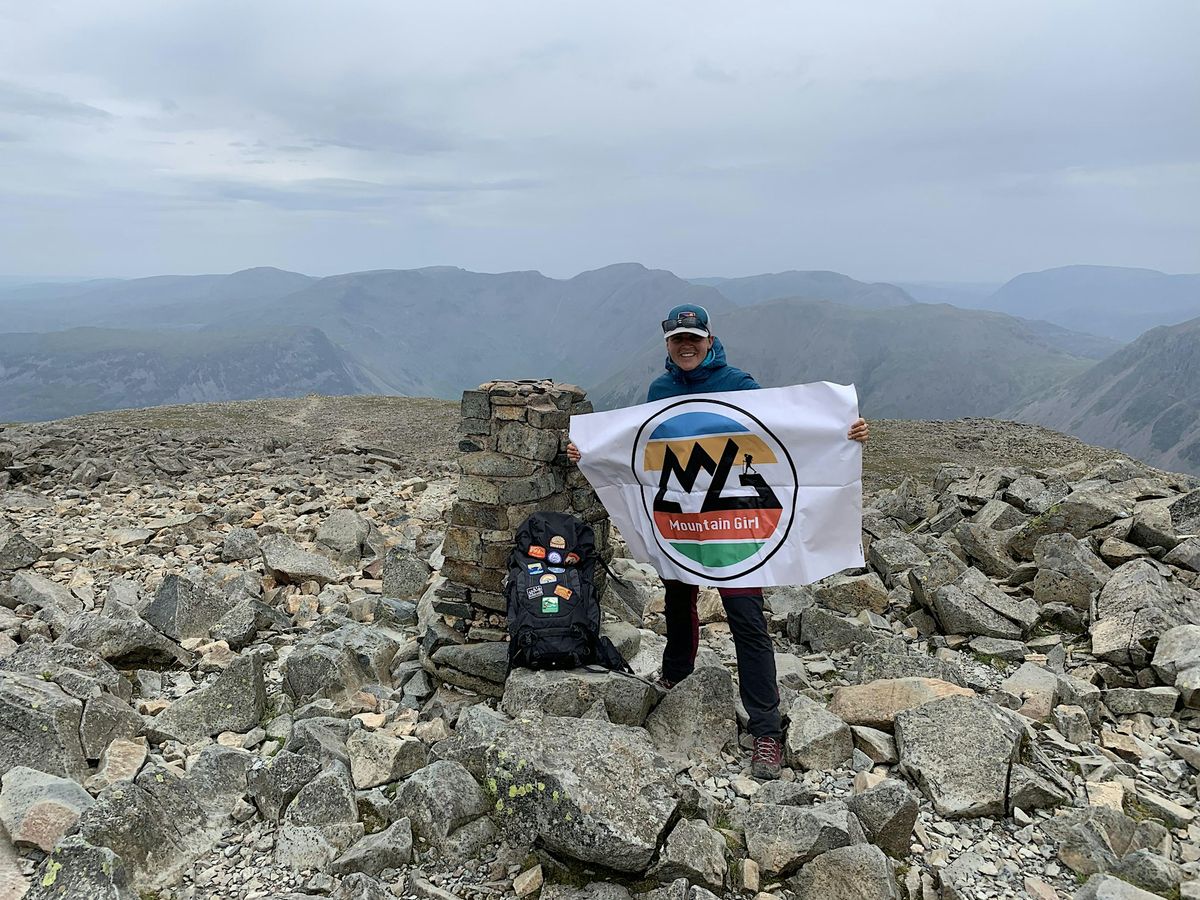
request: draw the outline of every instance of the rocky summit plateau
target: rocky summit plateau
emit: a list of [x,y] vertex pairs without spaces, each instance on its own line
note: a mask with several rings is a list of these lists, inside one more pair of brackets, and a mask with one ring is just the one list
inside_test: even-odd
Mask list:
[[[781,780],[753,780],[732,642],[715,592],[701,592],[702,640],[696,672],[665,694],[652,684],[664,641],[661,582],[634,559],[565,460],[563,427],[589,404],[579,389],[545,382],[492,382],[457,403],[359,396],[166,407],[0,427],[0,899],[5,900],[230,900],[234,898],[646,900],[892,900],[1200,898],[1200,484],[1038,427],[990,420],[876,422],[865,455],[863,536],[868,567],[767,593],[787,735]],[[616,575],[605,590],[605,629],[641,677],[591,671],[507,672],[502,615],[491,580],[514,517],[539,503],[587,511]]]

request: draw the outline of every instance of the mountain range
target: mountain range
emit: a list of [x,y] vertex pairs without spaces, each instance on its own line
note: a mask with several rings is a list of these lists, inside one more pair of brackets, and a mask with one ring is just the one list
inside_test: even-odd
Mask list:
[[1056,428],[1085,440],[1117,447],[1166,469],[1200,473],[1200,317],[1183,323],[1151,329],[1126,347],[1035,400],[1012,410],[1012,418]]
[[907,283],[902,286],[921,302],[947,302],[967,308],[986,308],[1019,317],[1040,319],[1071,329],[1126,342],[1157,326],[1177,324],[1200,315],[1200,274],[1168,274],[1150,269],[1086,265],[1075,265],[1022,274],[997,287],[979,284],[959,284],[943,282]]
[[[1132,321],[1127,314],[1174,316],[1188,304],[1200,315],[1200,295],[1186,293],[1193,277],[1117,269],[1090,318],[1069,314],[1081,302],[1074,287],[1059,297],[1051,286],[1104,282],[1104,268],[1078,267],[1020,276],[988,295],[1003,311],[920,301],[942,296],[980,300],[985,286],[865,283],[834,272],[786,272],[737,278],[682,279],[670,272],[625,262],[559,280],[531,271],[483,274],[452,267],[357,272],[321,278],[266,267],[222,275],[176,276],[17,286],[0,292],[0,420],[49,419],[92,410],[176,402],[324,393],[375,393],[449,397],[494,377],[547,377],[580,383],[602,408],[639,402],[664,359],[659,320],[668,307],[688,301],[706,306],[734,364],[751,371],[766,386],[822,379],[857,383],[865,416],[938,419],[1007,413],[1062,428],[1099,443],[1134,442],[1149,461],[1173,459],[1180,468],[1200,468],[1172,443],[1164,424],[1154,440],[1135,437],[1136,427],[1109,417],[1085,434],[1082,416],[1065,414],[1099,379],[1147,354],[1149,370],[1164,365],[1168,353],[1140,340],[1123,349],[1121,340],[1078,326],[1101,321]],[[1193,369],[1176,372],[1175,393],[1200,395],[1200,382]],[[1130,283],[1161,292],[1130,305],[1120,287]],[[1141,375],[1127,392],[1162,392],[1165,383]],[[1195,345],[1196,333],[1183,330],[1172,347]],[[1186,403],[1170,415],[1189,415]]]

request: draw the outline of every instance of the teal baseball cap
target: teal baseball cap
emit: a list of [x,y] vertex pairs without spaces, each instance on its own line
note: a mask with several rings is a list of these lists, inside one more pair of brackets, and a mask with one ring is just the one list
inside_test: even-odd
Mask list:
[[676,334],[692,334],[702,337],[711,337],[710,316],[704,307],[694,304],[683,304],[672,308],[665,319],[661,322],[665,340]]

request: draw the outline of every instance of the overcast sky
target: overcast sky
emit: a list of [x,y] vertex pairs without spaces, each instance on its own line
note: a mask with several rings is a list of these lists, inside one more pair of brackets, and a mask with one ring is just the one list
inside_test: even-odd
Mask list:
[[117,275],[217,272],[267,264],[313,274],[450,264],[481,271],[536,269],[557,276],[631,259],[687,276],[747,274],[788,269],[832,269],[860,278],[1001,281],[1020,272],[1078,263],[1142,266],[1173,272],[1200,272],[1200,3],[1087,0],[932,0],[707,2],[703,0],[403,2],[399,0],[0,0],[0,274]]

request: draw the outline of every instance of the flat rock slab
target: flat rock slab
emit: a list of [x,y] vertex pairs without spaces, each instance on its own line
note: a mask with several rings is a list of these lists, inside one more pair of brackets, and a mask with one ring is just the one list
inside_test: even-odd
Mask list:
[[1112,875],[1096,874],[1090,877],[1080,890],[1075,893],[1074,900],[1160,900],[1160,895],[1139,888]]
[[539,840],[553,852],[623,872],[644,872],[654,856],[679,803],[674,795],[674,770],[652,745],[645,731],[596,720],[547,716],[540,719],[518,720],[499,731],[486,756],[487,789],[495,796],[494,816],[502,826],[524,840]]
[[435,651],[432,658],[440,666],[447,666],[496,684],[504,684],[509,671],[507,643],[497,641],[463,645],[455,645],[443,647]]
[[989,700],[973,697],[951,696],[898,713],[895,720],[895,735],[901,767],[931,800],[939,814],[948,817],[1002,816],[1006,814],[1009,772],[1019,753],[1024,730],[1013,717]]
[[652,685],[642,680],[611,672],[596,673],[583,671],[535,671],[519,668],[511,672],[506,683],[502,707],[512,717],[543,713],[563,717],[581,717],[598,701],[603,702],[610,721],[624,725],[639,726],[644,723],[657,698],[657,693]]
[[93,799],[76,781],[52,775],[22,766],[16,766],[3,773],[3,788],[0,792],[0,820],[16,845],[35,846],[48,853],[61,838],[74,827],[84,809],[92,805]]
[[313,580],[322,585],[337,581],[342,577],[331,561],[325,557],[302,550],[292,539],[280,534],[271,534],[261,540],[261,555],[267,572],[279,582],[300,583]]
[[866,726],[890,731],[899,713],[948,696],[975,697],[971,689],[933,678],[912,677],[908,678],[881,679],[864,684],[846,686],[836,689],[828,711],[848,724]]

